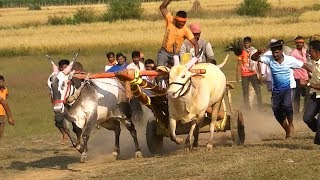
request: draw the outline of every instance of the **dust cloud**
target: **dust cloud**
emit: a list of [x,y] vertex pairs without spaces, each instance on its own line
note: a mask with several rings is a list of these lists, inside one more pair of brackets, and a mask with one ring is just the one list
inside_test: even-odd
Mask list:
[[[284,139],[285,135],[285,132],[274,117],[271,107],[267,106],[263,112],[254,110],[247,112],[242,111],[245,125],[245,131],[246,135],[245,144],[252,144],[261,142],[267,138],[271,138]],[[89,152],[88,156],[92,158],[102,156],[110,155],[114,148],[114,132],[101,127],[100,129],[95,129],[89,141]],[[154,119],[152,112],[147,107],[143,106],[144,115],[143,122],[134,122],[136,127],[139,143],[143,157],[147,157],[151,156],[147,146],[145,134],[146,132],[146,125],[148,121]],[[121,125],[120,146],[120,159],[130,159],[135,157],[135,149],[133,140],[129,132],[124,125]],[[214,145],[226,145],[231,144],[231,137],[229,129],[226,133],[214,133]],[[164,137],[163,153],[168,154],[173,153],[179,150],[183,149],[183,145],[177,145],[168,138]],[[305,131],[308,129],[300,117],[295,117],[294,121],[295,131]],[[205,147],[206,144],[209,137],[209,133],[201,133],[199,136],[199,147]],[[181,136],[185,138],[187,136]]]
[[[246,144],[251,143],[253,143],[261,141],[266,138],[275,137],[276,137],[280,139],[285,137],[285,132],[281,126],[275,118],[272,111],[271,104],[269,107],[265,107],[263,111],[251,110],[253,111],[245,112],[243,110],[244,123],[245,121]],[[301,116],[295,116],[294,118],[294,122],[295,132],[300,131],[304,131],[308,128],[307,127],[303,121]],[[294,137],[294,132],[293,134]]]
[[[115,137],[114,132],[106,129],[100,126],[100,129],[96,129],[93,131],[89,141],[88,148],[88,158],[95,158],[106,155],[110,155],[113,151],[115,142]],[[138,140],[143,156],[144,157],[152,156],[151,155],[148,149],[146,141],[146,127],[149,120],[155,119],[152,112],[146,107],[142,105],[144,114],[142,122],[134,122],[137,132]],[[123,124],[121,124],[120,147],[120,154],[119,159],[129,159],[135,157],[135,148],[133,139],[130,134],[130,133]],[[183,145],[177,145],[168,138],[164,137],[163,142],[164,146],[163,147],[163,153],[166,154],[177,150],[183,148]]]

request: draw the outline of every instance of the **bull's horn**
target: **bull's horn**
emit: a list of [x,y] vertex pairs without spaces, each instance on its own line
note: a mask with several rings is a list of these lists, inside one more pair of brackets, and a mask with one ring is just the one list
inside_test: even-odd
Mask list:
[[197,57],[193,57],[186,65],[187,69],[189,70],[198,60],[198,58]]
[[63,71],[64,74],[68,74],[71,70],[73,66],[73,65],[75,62],[79,54],[80,49],[79,49],[75,56],[74,56],[72,61]]
[[180,60],[178,55],[174,55],[173,58],[174,62],[174,66],[176,66],[180,64]]
[[228,59],[229,55],[229,53],[228,53],[225,58],[223,62],[221,64],[217,65],[219,68],[222,68],[226,63]]
[[47,53],[46,56],[50,61],[52,65],[53,71],[53,73],[58,73],[59,70],[57,66],[52,59]]
[[74,57],[71,63],[69,64],[72,65],[73,65],[77,58],[79,54],[80,48]]
[[72,61],[63,71],[64,74],[69,74],[70,70],[71,71],[73,64],[74,61]]

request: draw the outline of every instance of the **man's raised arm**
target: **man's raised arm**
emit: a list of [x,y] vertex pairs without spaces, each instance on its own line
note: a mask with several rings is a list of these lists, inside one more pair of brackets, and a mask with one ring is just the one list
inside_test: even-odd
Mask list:
[[259,61],[260,55],[264,53],[266,50],[265,48],[259,48],[261,49],[257,49],[259,50],[251,56],[251,59],[255,61]]
[[168,4],[172,1],[170,0],[164,0],[160,6],[159,8],[163,16],[166,17],[166,16],[169,12],[167,9]]

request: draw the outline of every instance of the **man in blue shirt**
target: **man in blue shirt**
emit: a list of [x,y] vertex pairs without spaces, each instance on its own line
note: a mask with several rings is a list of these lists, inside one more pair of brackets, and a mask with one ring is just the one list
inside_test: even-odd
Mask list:
[[293,116],[292,93],[292,89],[296,88],[296,83],[294,79],[293,72],[293,68],[301,68],[312,69],[309,65],[300,61],[293,57],[283,54],[283,40],[279,40],[270,44],[270,48],[272,52],[272,55],[264,55],[260,56],[265,50],[265,48],[259,49],[256,53],[252,55],[252,60],[259,61],[268,65],[269,65],[271,72],[273,82],[272,93],[272,107],[274,115],[277,120],[281,125],[286,132],[286,138],[289,138],[294,129],[293,122]]
[[115,72],[125,70],[128,64],[126,62],[126,57],[121,53],[117,53],[116,56],[117,64],[114,65],[108,70],[105,72]]

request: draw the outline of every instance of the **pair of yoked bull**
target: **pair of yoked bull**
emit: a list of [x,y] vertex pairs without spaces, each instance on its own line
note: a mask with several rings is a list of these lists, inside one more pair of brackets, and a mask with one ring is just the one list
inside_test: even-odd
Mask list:
[[[114,131],[115,135],[115,146],[112,154],[116,159],[119,155],[120,151],[119,144],[120,130],[120,122],[123,123],[130,132],[135,144],[135,157],[141,157],[142,155],[137,138],[137,133],[134,125],[130,119],[130,112],[128,104],[128,99],[125,94],[125,89],[121,82],[118,78],[106,78],[88,79],[84,81],[74,76],[74,71],[71,70],[76,58],[61,72],[54,63],[50,58],[53,67],[53,72],[48,79],[48,84],[51,93],[53,105],[53,109],[55,113],[63,113],[65,118],[72,123],[76,128],[77,139],[72,138],[67,131],[73,145],[81,154],[81,162],[85,162],[88,150],[87,145],[91,132],[98,122],[101,126]],[[169,85],[166,92],[168,101],[170,129],[170,139],[178,144],[183,142],[182,138],[176,136],[176,121],[182,121],[182,123],[192,123],[190,131],[185,143],[187,148],[198,147],[199,128],[205,117],[206,110],[210,107],[212,116],[210,126],[210,137],[206,148],[211,151],[214,130],[214,126],[226,89],[226,78],[224,73],[219,69],[227,62],[228,54],[223,63],[217,66],[210,63],[200,63],[196,64],[198,58],[192,58],[189,62],[184,65],[180,65],[178,56],[174,56],[174,65],[171,69],[161,68],[169,71]],[[193,69],[203,69],[207,73],[201,74],[195,73],[191,71]],[[77,92],[81,92],[69,103],[68,96],[73,96]],[[194,141],[191,147],[191,137],[194,136]],[[83,143],[81,143],[80,137],[82,137]]]

